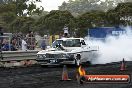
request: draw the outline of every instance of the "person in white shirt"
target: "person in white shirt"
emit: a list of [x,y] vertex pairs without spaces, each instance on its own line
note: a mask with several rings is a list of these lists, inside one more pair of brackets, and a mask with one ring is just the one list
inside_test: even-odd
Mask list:
[[22,43],[22,51],[26,51],[27,49],[27,44],[25,40],[23,38]]
[[65,25],[63,29],[64,31],[64,37],[68,37],[68,27],[66,26]]

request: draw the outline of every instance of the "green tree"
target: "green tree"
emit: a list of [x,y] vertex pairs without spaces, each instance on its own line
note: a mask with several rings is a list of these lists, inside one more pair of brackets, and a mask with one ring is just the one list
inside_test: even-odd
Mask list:
[[61,6],[59,6],[59,10],[64,11],[65,10],[69,11],[74,15],[76,16],[77,14],[77,16],[93,10],[105,11],[105,12],[109,10],[109,9],[113,9],[119,4],[117,3],[130,2],[131,1],[132,2],[131,0],[69,0],[69,2],[65,3],[67,2],[63,2]]
[[112,10],[109,10],[107,13],[108,19],[112,25],[121,25],[119,24],[124,25],[125,25],[129,23],[130,25],[131,23],[131,19],[130,21],[129,17],[132,17],[132,2],[125,2],[127,3],[122,3],[118,4],[116,8]]
[[27,17],[17,17],[10,25],[10,32],[14,32],[15,33],[19,32],[26,33],[30,30],[33,30],[33,28],[32,28],[35,20],[33,18]]
[[[42,6],[38,8],[38,6],[37,8],[35,3],[40,2],[42,1],[38,0],[31,0],[33,1],[29,0],[17,0],[14,2],[16,5],[16,13],[18,16],[31,15],[33,14],[31,13],[36,13],[40,14],[43,10],[43,7]],[[24,11],[27,10],[27,12]]]
[[[31,29],[31,24],[35,23],[34,22],[33,20],[29,20],[27,16],[26,18],[27,14],[29,16],[31,16],[35,14],[40,15],[43,10],[43,8],[41,7],[37,8],[35,3],[37,2],[41,2],[38,0],[2,0],[0,3],[0,14],[1,12],[0,16],[1,20],[0,18],[0,26],[2,26],[6,31],[13,32],[21,31],[24,32],[28,31],[28,29]],[[24,21],[25,23],[22,22]]]
[[60,32],[64,31],[62,30],[65,24],[66,25],[70,28],[70,31],[72,31],[73,27],[74,26],[70,24],[74,24],[75,20],[74,22],[74,17],[72,16],[70,12],[66,11],[52,10],[54,11],[52,11],[47,15],[40,18],[36,24],[36,25],[40,25],[39,26],[42,30],[42,27],[44,27],[43,30],[45,33],[47,31],[51,34],[60,34]]
[[94,27],[98,26],[96,27],[102,26],[106,26],[103,24],[107,24],[106,17],[106,13],[101,11],[90,11],[92,12],[88,12],[78,17],[78,35],[85,36],[87,35],[87,32],[88,28]]
[[115,26],[119,25],[120,18],[116,11],[112,10],[111,10],[107,11],[106,15],[107,13],[107,18],[109,26]]
[[99,10],[104,11],[109,10],[107,9],[111,7],[111,9],[114,5],[114,3],[113,2],[109,0],[105,0],[105,2],[101,0],[77,0],[73,1],[71,0],[67,3],[65,2],[64,1],[60,7],[59,5],[59,10],[63,10],[61,11],[67,10],[71,12],[73,14],[78,15],[83,14],[90,11],[95,10]]

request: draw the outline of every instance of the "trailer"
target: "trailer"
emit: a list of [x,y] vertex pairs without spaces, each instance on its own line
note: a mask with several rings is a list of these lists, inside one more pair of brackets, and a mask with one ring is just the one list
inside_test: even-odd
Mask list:
[[96,28],[92,28],[88,29],[88,34],[91,39],[95,39],[93,38],[98,39],[104,39],[108,37],[108,36],[112,36],[117,37],[121,35],[126,34],[127,31],[123,28],[119,27],[94,27]]

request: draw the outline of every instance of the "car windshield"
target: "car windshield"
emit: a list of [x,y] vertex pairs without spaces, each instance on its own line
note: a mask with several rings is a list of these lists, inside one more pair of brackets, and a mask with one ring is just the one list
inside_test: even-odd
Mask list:
[[62,42],[62,45],[65,47],[80,47],[81,46],[80,39],[69,39],[67,40]]
[[57,40],[53,42],[52,47],[55,47],[56,45],[61,44],[65,47],[80,47],[81,46],[80,39],[69,39],[64,41],[62,40]]

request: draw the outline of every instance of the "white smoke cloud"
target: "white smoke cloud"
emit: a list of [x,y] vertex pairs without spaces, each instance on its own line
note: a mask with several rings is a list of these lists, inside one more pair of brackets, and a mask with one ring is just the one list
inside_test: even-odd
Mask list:
[[118,36],[118,38],[116,37],[111,36],[107,37],[105,42],[99,41],[95,40],[97,41],[89,41],[88,39],[87,43],[90,45],[95,45],[99,46],[99,54],[98,58],[93,58],[92,63],[95,64],[102,64],[114,62],[122,61],[123,57],[126,61],[132,61],[132,33],[130,27],[125,27],[125,28],[127,31],[127,33],[123,35]]

